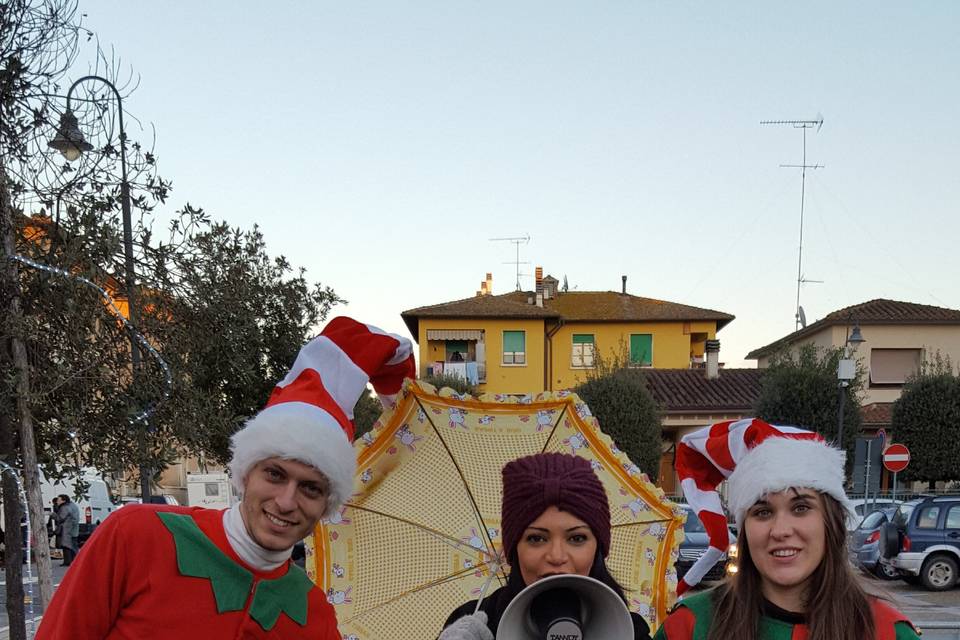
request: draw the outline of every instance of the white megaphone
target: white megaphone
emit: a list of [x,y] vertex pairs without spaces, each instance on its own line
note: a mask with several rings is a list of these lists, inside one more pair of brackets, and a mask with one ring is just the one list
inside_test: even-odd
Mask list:
[[500,620],[496,640],[633,640],[634,635],[632,618],[623,600],[608,586],[593,578],[572,574],[545,577],[525,588],[510,602]]

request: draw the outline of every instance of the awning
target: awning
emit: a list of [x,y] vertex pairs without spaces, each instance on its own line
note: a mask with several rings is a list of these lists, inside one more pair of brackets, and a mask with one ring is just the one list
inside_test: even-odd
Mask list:
[[427,330],[427,340],[458,340],[483,341],[483,330]]

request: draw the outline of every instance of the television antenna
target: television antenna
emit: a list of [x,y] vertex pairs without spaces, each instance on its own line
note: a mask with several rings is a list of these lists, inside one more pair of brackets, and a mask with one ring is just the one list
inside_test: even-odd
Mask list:
[[795,318],[795,331],[801,328],[801,317],[800,294],[802,284],[806,282],[813,283],[822,283],[823,281],[804,279],[802,268],[803,227],[804,215],[805,193],[805,179],[806,169],[822,169],[825,165],[817,164],[808,165],[806,158],[806,140],[807,130],[816,127],[818,133],[821,129],[824,120],[822,115],[818,113],[815,120],[764,120],[759,123],[763,125],[788,125],[802,130],[803,152],[801,164],[780,164],[780,168],[801,168],[801,192],[797,283]]
[[530,264],[529,261],[520,261],[520,244],[528,244],[530,240],[529,233],[524,236],[520,237],[504,237],[490,238],[489,241],[506,241],[515,245],[516,251],[516,260],[511,262],[506,262],[503,264],[513,264],[516,268],[516,291],[521,291],[520,277],[527,274],[521,274],[520,269],[520,265],[525,264]]

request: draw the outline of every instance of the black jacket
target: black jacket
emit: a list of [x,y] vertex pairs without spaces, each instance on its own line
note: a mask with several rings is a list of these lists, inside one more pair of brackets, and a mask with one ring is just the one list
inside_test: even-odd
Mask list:
[[[480,610],[486,612],[488,619],[488,626],[495,637],[496,635],[500,620],[505,610],[516,594],[512,592],[510,586],[505,586],[494,592],[481,603]],[[649,627],[645,620],[638,614],[630,612],[634,629],[634,640],[650,640]],[[453,611],[444,624],[445,628],[461,617],[475,613],[477,600],[473,600],[462,605]]]

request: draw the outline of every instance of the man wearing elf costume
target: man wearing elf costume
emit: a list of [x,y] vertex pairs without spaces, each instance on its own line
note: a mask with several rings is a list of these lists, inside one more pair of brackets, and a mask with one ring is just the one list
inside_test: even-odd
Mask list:
[[86,640],[199,639],[213,640],[270,638],[340,640],[334,609],[325,596],[290,559],[293,544],[309,535],[320,519],[335,513],[351,494],[354,471],[352,409],[370,381],[386,407],[391,405],[405,377],[416,376],[410,341],[342,316],[331,321],[320,335],[302,348],[290,372],[275,388],[265,408],[233,436],[230,472],[242,501],[228,510],[146,505],[129,506],[113,514],[97,529],[66,575],[43,618],[36,640],[79,638]]

